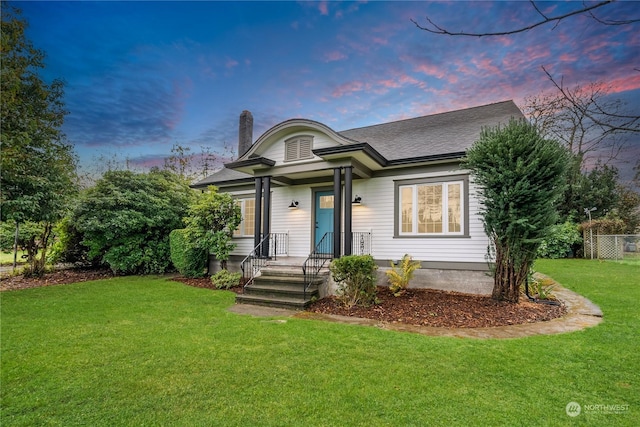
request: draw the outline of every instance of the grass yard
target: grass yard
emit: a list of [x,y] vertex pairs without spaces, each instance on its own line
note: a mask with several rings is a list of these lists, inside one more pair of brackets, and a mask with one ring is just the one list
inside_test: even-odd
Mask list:
[[[603,310],[606,320],[597,327],[573,333],[508,340],[481,340],[425,336],[306,319],[254,318],[227,312],[235,297],[229,292],[193,288],[161,278],[131,277],[2,293],[1,423],[3,427],[45,425],[74,426],[168,425],[185,426],[314,426],[541,425],[575,425],[640,426],[640,279],[639,266],[584,260],[538,261],[538,269],[596,302]],[[582,413],[576,417],[567,416],[565,406],[572,401],[582,404]]]
[[[13,252],[9,253],[0,251],[0,265],[11,265],[13,264],[14,256]],[[25,259],[21,257],[27,253],[25,252],[19,251],[17,257],[17,263],[21,264],[25,262]]]

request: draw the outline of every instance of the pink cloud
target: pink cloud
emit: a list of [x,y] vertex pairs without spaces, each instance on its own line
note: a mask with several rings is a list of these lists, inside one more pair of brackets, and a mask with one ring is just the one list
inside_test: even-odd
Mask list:
[[239,64],[238,61],[234,60],[235,59],[228,58],[225,63],[225,67],[228,69],[231,69],[235,67]]
[[328,9],[328,5],[326,1],[322,1],[318,3],[318,10],[320,11],[321,15],[323,15],[325,16],[329,14]]
[[435,76],[433,77],[441,78],[445,77],[445,73],[443,69],[437,66],[429,64],[420,64],[416,66],[415,65],[414,70],[430,76]]
[[384,46],[388,45],[388,39],[381,37],[373,37],[372,40],[373,43]]
[[366,84],[360,81],[351,81],[338,86],[332,91],[332,95],[335,99],[351,93],[358,92],[365,90],[370,88],[370,84]]
[[559,59],[564,62],[573,62],[577,60],[578,58],[578,56],[576,54],[572,53],[564,53],[559,56]]
[[325,62],[332,62],[341,60],[349,58],[345,54],[339,51],[332,51],[324,54],[324,58]]
[[611,86],[609,93],[617,93],[639,89],[640,89],[640,74],[636,72],[630,76],[624,76],[608,82]]

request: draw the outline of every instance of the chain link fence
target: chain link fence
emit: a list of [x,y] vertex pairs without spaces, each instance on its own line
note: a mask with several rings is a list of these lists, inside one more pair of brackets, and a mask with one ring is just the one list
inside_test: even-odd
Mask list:
[[589,231],[585,231],[584,236],[584,257],[594,259],[622,260],[628,258],[640,258],[640,235],[603,235],[593,234]]

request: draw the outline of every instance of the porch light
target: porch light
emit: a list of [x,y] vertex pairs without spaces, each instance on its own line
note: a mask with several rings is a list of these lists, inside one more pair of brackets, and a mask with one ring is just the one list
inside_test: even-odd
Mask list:
[[299,202],[294,200],[292,200],[290,205],[287,207],[292,210],[294,209],[297,209],[298,207]]
[[355,197],[352,203],[354,205],[361,205],[362,200],[361,196],[357,195],[355,195]]

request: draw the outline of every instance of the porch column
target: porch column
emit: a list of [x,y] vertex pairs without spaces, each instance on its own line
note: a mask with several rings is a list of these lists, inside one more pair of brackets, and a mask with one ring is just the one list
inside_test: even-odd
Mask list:
[[[254,220],[254,248],[260,244],[261,238],[261,215],[262,193],[262,179],[262,177],[255,178],[255,191]],[[256,255],[260,256],[260,252]]]
[[333,213],[334,217],[333,236],[333,258],[340,258],[341,254],[341,183],[341,168],[334,168],[334,209]]
[[344,224],[344,244],[343,255],[351,255],[352,251],[352,171],[353,167],[349,166],[345,168],[345,187]]
[[[270,210],[271,206],[270,183],[270,177],[268,176],[263,178],[264,198],[264,209],[263,226],[262,230],[263,234],[263,237],[267,237],[270,233]],[[269,239],[267,238],[264,243],[262,249],[262,256],[266,258],[269,257]],[[256,209],[260,209],[259,205]]]

